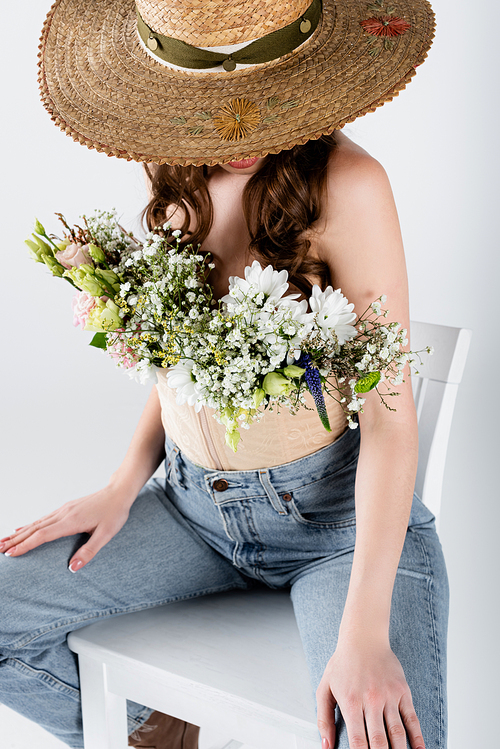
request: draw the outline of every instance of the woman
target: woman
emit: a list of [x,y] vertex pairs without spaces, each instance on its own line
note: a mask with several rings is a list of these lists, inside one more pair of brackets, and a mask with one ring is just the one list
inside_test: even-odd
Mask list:
[[[332,435],[310,426],[307,410],[292,418],[311,439],[280,442],[264,461],[254,443],[285,432],[283,416],[268,415],[254,427],[253,447],[235,458],[217,449],[217,427],[207,426],[213,441],[201,454],[189,428],[206,433],[187,406],[180,410],[163,380],[154,388],[124,461],[103,490],[69,504],[2,540],[2,595],[11,601],[1,626],[0,701],[34,718],[71,746],[82,747],[77,667],[64,639],[69,631],[99,618],[211,592],[261,584],[290,588],[317,699],[322,747],[374,747],[443,749],[446,741],[445,690],[446,574],[431,515],[413,495],[417,453],[417,430],[410,384],[401,385],[395,413],[380,408],[376,393],[367,395],[358,431],[346,430],[339,411],[330,403]],[[423,59],[433,31],[426,3],[387,10],[382,0],[366,8],[365,3],[323,3],[301,3],[299,8],[267,9],[280,41],[250,49],[263,36],[255,3],[250,3],[237,37],[217,37],[224,24],[224,4],[215,8],[216,34],[193,41],[187,6],[180,20],[160,3],[138,3],[138,39],[126,35],[131,16],[122,13],[125,46],[150,73],[152,98],[167,79],[178,86],[169,103],[170,129],[163,114],[143,105],[147,134],[134,133],[132,97],[146,96],[142,82],[129,97],[125,115],[123,92],[111,76],[107,92],[120,92],[106,118],[95,64],[84,83],[93,82],[95,96],[91,113],[82,103],[83,88],[67,100],[69,63],[77,61],[71,35],[85,48],[119,52],[116,40],[84,23],[75,29],[75,19],[97,17],[95,6],[81,12],[76,3],[55,3],[42,36],[42,98],[58,124],[80,141],[112,154],[158,163],[182,164],[152,170],[152,199],[147,213],[151,226],[167,214],[189,241],[199,242],[216,260],[210,279],[216,298],[226,294],[229,275],[240,275],[253,257],[288,270],[293,284],[303,293],[313,281],[333,282],[361,312],[382,293],[388,295],[391,318],[409,327],[405,264],[394,200],[383,168],[339,132],[319,139],[327,111],[331,130],[393,96]],[[194,746],[197,732],[184,726],[174,737],[173,722],[146,707],[129,703],[131,743],[136,746]],[[355,74],[356,91],[342,89],[355,55],[388,77],[373,84],[373,69]],[[309,90],[316,107],[291,97],[292,87],[312,70]],[[349,62],[333,95],[332,71],[348,48]],[[207,49],[206,70],[222,62],[225,72],[202,72],[203,91],[194,72]],[[164,457],[166,441],[167,483],[146,482]],[[96,0],[100,14],[118,15],[111,4]],[[261,106],[253,101],[264,84],[270,86]],[[209,106],[222,89],[227,104]],[[184,57],[171,37],[190,45]],[[53,29],[65,30],[68,40],[65,47]],[[346,35],[341,55],[335,33]]]

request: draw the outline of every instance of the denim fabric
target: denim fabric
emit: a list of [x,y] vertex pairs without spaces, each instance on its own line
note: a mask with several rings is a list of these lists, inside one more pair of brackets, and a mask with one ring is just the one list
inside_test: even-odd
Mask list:
[[[354,483],[359,445],[359,431],[347,430],[335,443],[305,458],[269,469],[229,472],[209,470],[190,462],[168,438],[166,442],[166,481],[152,480],[141,491],[122,530],[76,575],[67,570],[67,563],[87,535],[58,539],[15,559],[0,555],[0,701],[40,724],[74,749],[83,747],[76,658],[66,646],[67,633],[100,619],[215,592],[264,584],[273,588],[289,587],[315,691],[334,649],[348,587],[355,537]],[[391,646],[403,665],[423,731],[427,749],[446,749],[446,676],[445,669],[448,592],[446,572],[432,514],[415,495],[409,525],[394,588],[390,630]],[[150,713],[149,708],[128,702],[129,733],[146,720]],[[339,714],[338,748],[348,748],[346,730]]]

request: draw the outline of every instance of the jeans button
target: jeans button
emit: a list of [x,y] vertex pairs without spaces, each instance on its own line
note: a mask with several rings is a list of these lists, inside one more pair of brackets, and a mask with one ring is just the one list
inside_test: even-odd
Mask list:
[[218,479],[213,482],[213,487],[215,491],[221,492],[227,490],[229,485],[228,486],[228,481],[224,479]]
[[287,493],[283,495],[283,500],[286,502],[288,502],[292,500],[292,495],[289,493]]

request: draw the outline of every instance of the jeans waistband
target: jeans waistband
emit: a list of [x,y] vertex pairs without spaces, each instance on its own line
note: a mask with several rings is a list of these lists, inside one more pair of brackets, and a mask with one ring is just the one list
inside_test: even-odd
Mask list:
[[205,486],[207,477],[211,481],[219,479],[225,479],[231,483],[236,482],[248,485],[255,481],[261,484],[265,476],[269,477],[274,487],[279,491],[281,486],[289,488],[295,488],[319,479],[334,473],[341,468],[357,459],[359,452],[359,444],[360,440],[359,429],[353,429],[347,428],[340,437],[331,444],[299,459],[269,468],[254,469],[241,471],[234,470],[226,471],[206,468],[196,464],[184,455],[173,441],[167,435],[165,439],[167,471],[167,478],[176,474],[174,464],[179,463],[182,468],[182,474],[200,486]]

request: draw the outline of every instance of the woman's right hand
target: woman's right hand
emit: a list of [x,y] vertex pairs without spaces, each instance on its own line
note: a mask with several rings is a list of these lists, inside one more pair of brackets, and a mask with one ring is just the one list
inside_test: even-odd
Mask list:
[[82,568],[96,555],[101,548],[117,534],[127,520],[131,506],[146,482],[152,476],[164,457],[164,432],[161,419],[161,409],[156,387],[153,387],[144,410],[122,464],[112,475],[108,484],[104,489],[79,499],[71,501],[39,520],[19,528],[11,535],[0,540],[0,551],[12,557],[20,556],[42,544],[62,537],[83,533],[90,533],[90,539],[76,551],[69,563],[69,568],[73,573]]
[[77,550],[70,561],[69,568],[71,572],[75,572],[87,564],[107,542],[116,535],[126,522],[132,502],[124,494],[123,487],[109,486],[95,493],[66,503],[56,510],[34,522],[19,528],[11,535],[0,540],[0,552],[12,557],[20,556],[42,544],[63,537],[86,532],[92,537]]

